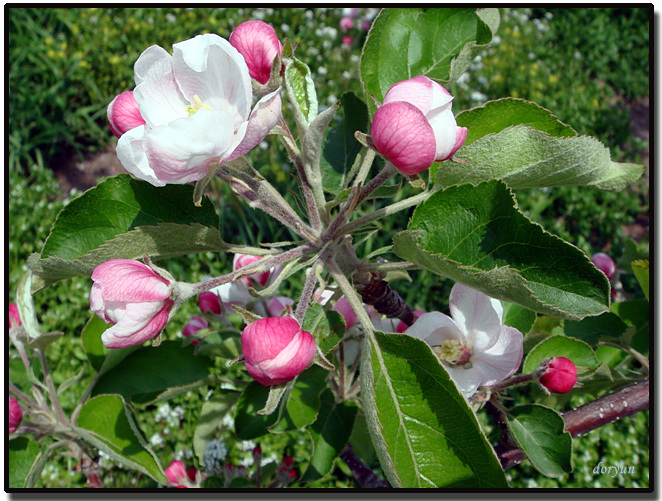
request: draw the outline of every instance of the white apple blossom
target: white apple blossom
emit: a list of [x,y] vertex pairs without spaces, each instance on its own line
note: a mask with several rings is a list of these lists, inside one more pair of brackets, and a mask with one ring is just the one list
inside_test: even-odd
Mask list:
[[523,334],[515,328],[503,325],[503,309],[500,302],[464,285],[457,283],[452,289],[449,302],[451,317],[439,312],[425,313],[404,333],[424,341],[431,347],[467,399],[471,397],[480,386],[492,386],[502,381],[516,372],[521,362],[523,354]]
[[134,65],[136,86],[134,94],[141,116],[147,122],[124,133],[118,141],[117,154],[124,167],[136,177],[157,186],[169,184],[182,184],[202,179],[208,172],[212,164],[226,162],[243,155],[260,143],[280,118],[282,104],[279,89],[261,98],[251,111],[252,86],[247,65],[241,54],[226,40],[214,34],[204,34],[173,45],[173,55],[156,45],[145,50]]

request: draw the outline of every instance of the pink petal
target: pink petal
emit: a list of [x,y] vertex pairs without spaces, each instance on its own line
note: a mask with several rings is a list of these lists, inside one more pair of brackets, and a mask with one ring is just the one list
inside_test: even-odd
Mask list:
[[464,334],[460,327],[453,319],[442,313],[438,312],[423,313],[413,325],[408,328],[404,333],[422,340],[431,346],[438,346],[447,340],[457,340],[463,343],[466,341]]
[[383,104],[394,102],[407,102],[417,107],[423,114],[427,114],[432,105],[433,81],[427,77],[423,76],[417,76],[410,79],[393,84],[386,93],[384,97]]
[[447,158],[441,160],[445,160],[451,158],[463,145],[465,143],[468,131],[467,127],[457,127],[456,132],[456,141],[454,146]]
[[114,259],[101,264],[95,268],[92,274],[92,280],[100,285],[104,301],[144,302],[159,301],[169,298],[171,290],[170,283],[164,278],[159,276],[149,267],[137,261],[121,259]]
[[485,351],[491,347],[497,342],[501,329],[503,309],[499,301],[491,298],[480,292],[457,282],[450,293],[450,310],[452,318],[462,329],[473,352]]
[[139,108],[132,91],[125,91],[114,98],[112,102],[108,105],[107,114],[111,130],[115,136],[119,138],[124,133],[134,128],[145,124],[145,120],[141,116]]
[[412,175],[423,171],[430,167],[434,160],[436,152],[436,142],[434,132],[428,121],[420,110],[414,105],[404,102],[391,102],[380,107],[375,113],[372,126],[372,139],[378,151],[394,164],[404,175]]
[[246,359],[254,363],[260,363],[265,360],[269,360],[273,358],[286,348],[301,329],[299,323],[294,319],[290,317],[270,317],[253,322],[246,326],[241,335],[242,351]]
[[122,348],[139,345],[159,334],[168,321],[169,316],[169,312],[174,303],[171,299],[163,302],[139,303],[129,303],[126,308],[126,312],[119,322],[102,334],[102,342],[106,348]]
[[282,52],[282,45],[273,27],[262,21],[254,20],[242,23],[233,31],[229,39],[229,43],[236,48],[244,58],[249,70],[250,76],[262,84],[266,84],[269,79],[274,59],[278,55]]

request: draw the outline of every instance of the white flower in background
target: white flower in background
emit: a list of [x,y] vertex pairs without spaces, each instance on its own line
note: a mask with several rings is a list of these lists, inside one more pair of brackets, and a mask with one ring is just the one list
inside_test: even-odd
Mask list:
[[502,381],[516,372],[521,362],[523,354],[523,334],[516,329],[502,324],[503,310],[500,302],[464,285],[457,283],[452,289],[449,300],[451,317],[438,312],[427,313],[420,316],[413,326],[406,330],[406,334],[425,341],[439,358],[466,398],[471,397],[480,386],[492,386]]
[[157,186],[169,184],[182,184],[203,179],[213,163],[222,163],[240,157],[259,144],[276,124],[281,112],[280,89],[265,96],[251,110],[252,86],[247,65],[241,54],[226,40],[214,34],[205,34],[173,45],[173,55],[155,44],[143,52],[134,66],[136,86],[133,95],[145,124],[126,131],[118,141],[117,154],[124,167],[136,177]]

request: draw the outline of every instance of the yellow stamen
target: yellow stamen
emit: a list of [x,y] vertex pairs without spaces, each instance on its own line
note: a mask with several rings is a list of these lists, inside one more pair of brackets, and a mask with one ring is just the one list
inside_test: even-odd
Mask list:
[[433,350],[440,360],[446,361],[451,364],[466,363],[469,356],[470,356],[465,346],[458,340],[452,339],[454,340],[446,340],[440,345],[433,347]]
[[209,105],[204,105],[198,95],[194,95],[194,97],[195,105],[188,105],[184,108],[189,117],[190,116],[191,116],[201,109],[212,109],[214,108]]

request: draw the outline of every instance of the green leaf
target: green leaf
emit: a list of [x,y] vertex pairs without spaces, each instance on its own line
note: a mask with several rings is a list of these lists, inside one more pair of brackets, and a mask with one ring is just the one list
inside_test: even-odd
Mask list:
[[193,447],[200,466],[204,467],[204,453],[207,442],[215,438],[218,430],[222,429],[222,421],[236,403],[241,395],[239,392],[231,391],[223,391],[212,396],[205,402],[202,405],[193,437]]
[[342,95],[341,100],[344,115],[341,121],[326,134],[321,161],[321,166],[323,174],[323,185],[325,190],[330,193],[337,194],[345,184],[347,176],[361,151],[362,146],[353,135],[357,131],[367,132],[369,120],[367,105],[353,93],[349,92]]
[[138,427],[134,417],[126,407],[121,396],[117,395],[100,395],[87,401],[81,410],[78,418],[76,431],[81,437],[92,445],[102,450],[113,459],[126,467],[141,471],[163,485],[168,481],[155,455],[147,445],[144,435]]
[[433,272],[463,283],[497,299],[515,303],[537,312],[573,319],[600,314],[608,309],[610,289],[606,277],[594,267],[589,258],[576,247],[549,233],[519,212],[511,192],[501,181],[490,181],[477,186],[463,185],[436,192],[416,209],[406,231],[396,234],[394,238],[394,251],[400,258],[408,260]]
[[286,398],[284,409],[281,419],[270,430],[273,432],[280,432],[296,430],[308,426],[316,420],[320,406],[320,394],[326,386],[326,378],[329,372],[317,365],[313,365],[303,372],[297,377],[296,381]]
[[532,404],[517,407],[511,410],[507,420],[507,427],[513,439],[538,471],[549,477],[559,477],[572,471],[571,455],[572,451],[572,438],[569,432],[564,431],[565,424],[563,419],[555,410],[539,405]]
[[82,334],[83,347],[85,351],[92,368],[96,371],[100,371],[106,356],[107,351],[103,345],[101,337],[104,331],[112,326],[106,323],[93,313],[84,328]]
[[291,48],[284,47],[282,60],[285,66],[284,73],[284,83],[288,98],[293,107],[296,122],[299,129],[300,138],[304,135],[310,125],[316,117],[318,113],[318,106],[317,97],[314,84],[309,67],[291,54]]
[[536,316],[535,312],[516,304],[511,303],[501,302],[504,309],[503,323],[508,326],[513,327],[520,331],[522,334],[526,334],[530,332],[536,320]]
[[529,353],[526,357],[522,367],[522,373],[531,373],[539,366],[544,358],[563,357],[570,359],[578,368],[583,367],[589,368],[589,373],[580,374],[580,376],[587,376],[594,372],[598,367],[599,362],[592,348],[586,343],[578,339],[562,336],[552,336],[538,343]]
[[647,300],[649,300],[649,264],[648,260],[636,260],[631,263],[632,268],[635,276],[641,287]]
[[601,315],[596,317],[589,317],[579,321],[564,321],[564,335],[582,340],[593,347],[597,346],[598,341],[603,340],[609,340],[613,341],[623,335],[628,327],[616,314],[610,312],[606,312]]
[[639,299],[612,304],[611,311],[619,316],[622,321],[629,327],[635,330],[632,338],[629,342],[630,346],[643,355],[648,356],[651,341],[649,332],[650,318],[650,306],[648,300],[643,299]]
[[324,311],[324,306],[318,304],[314,304],[308,309],[302,325],[303,330],[310,332],[315,338],[317,344],[326,355],[342,340],[346,329],[344,319],[339,312],[331,310]]
[[435,186],[444,187],[465,183],[475,183],[500,178],[512,188],[571,186],[593,186],[604,190],[619,191],[638,179],[644,171],[644,165],[612,162],[609,150],[597,139],[587,136],[557,137],[525,125],[514,125],[495,133],[486,135],[461,148],[454,156],[459,162],[445,162],[436,173]]
[[506,488],[507,483],[499,462],[484,434],[474,413],[428,345],[417,339],[404,335],[376,333],[374,337],[366,335],[361,364],[361,382],[364,410],[371,436],[383,469],[393,487],[414,488],[426,487],[461,488]]
[[35,277],[30,270],[21,277],[16,293],[15,299],[21,321],[21,326],[30,339],[34,340],[38,339],[42,336],[34,305],[34,301],[31,294]]
[[[421,75],[446,83],[454,81],[464,72],[474,58],[476,51],[490,44],[499,23],[498,9],[434,8],[426,9],[410,8],[383,8],[372,26],[364,47],[360,65],[361,79],[366,96],[374,95],[377,100],[381,102],[388,88],[397,82]],[[369,99],[370,105],[374,111],[374,105]]]
[[237,404],[235,415],[235,429],[237,436],[240,440],[251,440],[267,434],[269,432],[268,428],[274,424],[278,417],[278,413],[273,413],[269,415],[260,415],[256,413],[265,407],[269,393],[269,387],[264,386],[256,381],[252,381],[246,388],[241,395]]
[[9,489],[18,489],[23,488],[33,465],[38,459],[40,452],[40,447],[36,441],[27,437],[12,438],[8,442],[8,485]]
[[162,258],[209,250],[223,250],[228,246],[220,239],[218,218],[209,199],[203,198],[202,207],[195,207],[192,200],[193,185],[170,185],[159,188],[123,174],[106,180],[74,200],[59,213],[40,256],[35,254],[29,257],[29,265],[35,272],[32,288],[32,293],[61,279],[79,275],[89,275],[98,264],[113,258],[137,259],[148,253],[154,260]]
[[142,347],[129,355],[113,368],[100,377],[93,390],[93,395],[108,393],[120,394],[126,398],[132,398],[138,395],[164,391],[172,387],[183,386],[205,378],[209,375],[214,364],[206,357],[194,356],[194,346],[182,347],[180,341],[164,341],[157,347],[150,346]]
[[344,448],[348,441],[352,431],[357,409],[355,404],[347,401],[340,403],[336,403],[332,392],[328,389],[321,394],[321,406],[317,420],[308,428],[313,444],[313,451],[310,463],[300,481],[307,482],[317,480],[330,472],[336,459]]
[[517,98],[505,98],[487,102],[482,106],[463,111],[456,116],[457,125],[468,129],[467,137],[464,143],[464,147],[485,136],[497,133],[509,127],[519,125],[531,127],[539,131],[545,132],[551,136],[560,138],[576,136],[578,134],[570,126],[565,124],[549,111],[536,103]]

